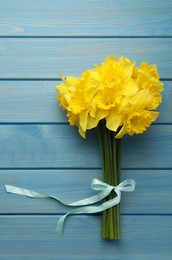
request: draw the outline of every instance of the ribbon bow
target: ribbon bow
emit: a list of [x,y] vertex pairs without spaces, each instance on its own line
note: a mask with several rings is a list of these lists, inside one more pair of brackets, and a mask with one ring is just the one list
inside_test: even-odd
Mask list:
[[[114,206],[120,203],[121,197],[121,193],[122,191],[127,192],[132,192],[135,188],[135,181],[132,179],[128,179],[122,182],[117,186],[112,186],[108,184],[97,179],[93,179],[91,184],[91,188],[94,190],[99,191],[97,194],[82,200],[77,201],[72,203],[66,203],[54,196],[38,193],[34,191],[17,187],[8,185],[4,185],[7,192],[34,198],[50,198],[55,200],[59,202],[64,205],[72,207],[76,207],[76,208],[70,211],[59,219],[59,220],[56,227],[56,232],[57,232],[59,236],[61,236],[63,232],[64,223],[66,218],[69,214],[91,214],[101,212]],[[109,195],[112,190],[116,193],[116,197],[103,203],[99,205],[91,205],[100,202],[100,201]]]

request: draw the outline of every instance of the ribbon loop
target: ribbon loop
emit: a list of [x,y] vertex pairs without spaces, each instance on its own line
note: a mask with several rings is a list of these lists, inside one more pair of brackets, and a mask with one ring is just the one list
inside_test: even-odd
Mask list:
[[116,187],[114,188],[120,190],[121,191],[130,192],[134,191],[136,183],[135,182],[133,179],[128,179],[122,182]]
[[94,190],[103,190],[109,186],[111,186],[106,183],[97,179],[93,179],[91,184],[91,188]]
[[[35,198],[50,198],[55,200],[59,202],[64,205],[74,207],[76,208],[70,211],[59,219],[58,224],[57,222],[56,232],[61,236],[63,232],[63,228],[66,217],[70,214],[91,214],[101,212],[116,205],[120,203],[121,197],[121,193],[122,191],[126,192],[130,192],[134,191],[135,187],[135,181],[131,179],[128,179],[122,182],[117,186],[112,186],[97,179],[93,179],[91,184],[91,188],[94,190],[99,191],[97,194],[82,200],[77,201],[72,203],[66,203],[54,196],[42,194],[31,190],[24,189],[17,187],[8,185],[4,185],[7,192],[11,193],[30,197]],[[103,199],[109,195],[112,190],[114,190],[117,196],[116,197],[112,199],[102,203],[103,204],[98,205],[95,203],[99,202]],[[90,205],[92,204],[96,204],[96,205]]]

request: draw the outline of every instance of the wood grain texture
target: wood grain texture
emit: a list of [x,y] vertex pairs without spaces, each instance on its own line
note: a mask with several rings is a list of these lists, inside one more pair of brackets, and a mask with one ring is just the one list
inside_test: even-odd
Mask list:
[[126,56],[132,60],[136,60],[138,66],[142,61],[146,61],[150,63],[154,63],[158,65],[160,76],[163,78],[172,78],[171,70],[172,50],[169,46],[172,46],[172,38],[147,38],[145,39],[141,38],[135,39],[131,38],[103,39],[77,39],[73,38],[69,40],[61,38],[59,39],[54,38],[52,39],[23,39],[19,38],[15,39],[0,39],[0,46],[1,61],[0,68],[0,78],[45,78],[58,78],[61,71],[66,75],[70,75],[79,76],[84,71],[89,68],[93,68],[95,63],[100,64],[107,56],[112,55],[119,57],[120,56]]
[[141,1],[131,0],[133,1],[117,0],[116,1],[110,0],[80,0],[78,4],[77,0],[68,1],[58,0],[36,0],[38,1],[31,0],[27,2],[24,0],[17,0],[13,1],[7,0],[1,0],[0,17],[1,17],[0,30],[0,35],[35,36],[42,36],[46,35],[50,36],[59,35],[75,36],[90,35],[88,36],[102,35],[106,36],[117,35],[128,36],[126,35],[145,36],[149,36],[156,35],[161,36],[168,35],[172,35],[172,19],[171,15],[172,9],[172,4],[170,0],[160,1],[149,0]]
[[[4,123],[11,122],[24,122],[32,122],[38,123],[42,122],[47,123],[66,123],[67,119],[65,115],[67,113],[58,106],[58,102],[56,98],[57,93],[54,87],[62,82],[58,81],[19,81],[0,81],[0,122]],[[159,109],[157,110],[161,113],[155,123],[172,123],[172,81],[169,82],[165,81],[164,82],[163,102]]]
[[[63,170],[0,170],[0,177],[1,182],[0,191],[0,214],[27,214],[31,213],[34,214],[38,213],[45,214],[63,214],[69,211],[69,208],[63,206],[59,203],[49,199],[33,199],[6,193],[4,186],[7,184],[33,190],[42,193],[56,196],[69,203],[94,195],[96,192],[92,190],[90,186],[92,179],[97,178],[101,180],[102,178],[102,170]],[[172,174],[171,170],[122,170],[122,180],[133,178],[136,182],[136,188],[134,192],[130,193],[122,192],[121,211],[122,214],[172,214]]]
[[[69,0],[29,0],[0,0],[0,7],[0,260],[64,260],[68,259],[109,260],[113,259],[122,260],[172,260],[172,162],[171,158],[172,150],[172,75],[171,71],[172,63],[172,0],[159,1],[149,0],[142,1],[112,0]],[[100,154],[96,131],[89,131],[86,140],[80,138],[76,128],[68,126],[65,114],[57,105],[55,86],[59,83],[60,71],[65,74],[79,76],[82,71],[92,67],[96,63],[100,64],[107,55],[114,55],[118,57],[124,55],[137,62],[145,61],[157,64],[161,77],[164,82],[163,103],[159,109],[160,115],[158,119],[143,136],[124,137],[122,151],[122,180],[129,178],[135,179],[137,184],[135,191],[131,193],[123,194],[121,203],[122,239],[116,243],[100,239],[101,223],[101,214],[91,215],[70,216],[66,223],[64,236],[60,239],[56,236],[55,229],[57,221],[68,209],[50,200],[33,199],[5,193],[4,184],[14,185],[53,195],[57,195],[62,199],[71,202],[93,194],[89,184],[94,177],[101,179],[102,175]]]
[[127,260],[133,260],[137,259],[142,260],[148,259],[155,260],[161,260],[163,255],[165,260],[171,260],[172,250],[171,244],[172,236],[172,216],[122,216],[121,220],[122,226],[122,237],[121,241],[117,242],[102,240],[100,236],[101,220],[100,216],[70,216],[66,222],[63,238],[58,238],[55,232],[55,228],[59,215],[56,216],[4,216],[0,217],[0,256],[2,260],[12,259],[16,260],[21,259],[30,260],[36,257],[37,260],[45,260],[49,259],[53,260],[60,259],[70,259],[101,260],[110,259]]
[[[101,167],[100,154],[96,131],[92,131],[88,132],[86,140],[80,137],[75,127],[71,127],[68,125],[50,125],[21,124],[17,125],[0,125],[0,147],[3,147],[0,151],[0,168],[74,168]],[[144,135],[126,136],[123,140],[122,167],[129,168],[159,168],[157,167],[167,168],[172,167],[171,155],[172,151],[172,141],[171,137],[172,129],[172,125],[152,125]]]

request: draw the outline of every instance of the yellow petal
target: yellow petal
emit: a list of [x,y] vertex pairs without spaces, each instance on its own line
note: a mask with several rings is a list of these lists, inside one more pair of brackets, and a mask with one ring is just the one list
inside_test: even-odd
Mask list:
[[140,111],[135,111],[131,114],[129,115],[126,124],[127,122],[126,130],[129,135],[131,135],[135,133],[138,134],[142,134],[151,124],[158,116],[159,113],[157,112],[152,112],[144,110]]
[[96,127],[98,125],[99,121],[106,117],[108,113],[108,111],[104,110],[100,110],[99,108],[96,112],[96,113],[95,117],[88,116],[87,127],[87,129],[91,129]]
[[121,115],[119,114],[114,110],[112,110],[106,117],[106,127],[110,130],[116,132],[121,123]]
[[86,131],[87,121],[88,114],[89,110],[87,110],[89,109],[85,110],[79,113],[79,124],[83,131],[85,132]]
[[131,103],[133,106],[135,111],[144,109],[152,105],[153,99],[151,94],[149,90],[145,89],[146,90],[141,90],[136,93],[131,99]]
[[85,132],[86,131],[82,131],[84,130],[79,126],[79,127],[78,131],[80,135],[84,138],[86,137]]
[[130,79],[130,80],[122,82],[121,84],[120,82],[121,94],[127,96],[131,96],[135,94],[138,90],[138,86],[136,82],[132,79]]
[[134,66],[135,66],[135,62],[130,61],[129,59],[124,57],[120,57],[119,60],[120,62],[121,60],[121,66],[122,72],[121,70],[123,77],[123,79],[128,79],[126,80],[130,79],[133,74]]
[[151,111],[148,112],[151,114],[152,118],[152,122],[154,122],[157,118],[159,116],[159,112]]
[[102,64],[107,63],[111,63],[118,62],[118,58],[117,58],[114,56],[108,56],[104,61]]
[[156,79],[159,79],[159,75],[157,70],[157,66],[154,64],[149,65],[147,62],[142,62],[140,65],[140,72],[145,74]]
[[126,123],[124,123],[124,124],[118,133],[115,137],[116,139],[120,139],[121,138],[127,133],[126,128]]
[[78,121],[79,117],[77,113],[77,115],[72,113],[73,112],[68,111],[67,113],[68,121],[70,124],[71,125],[75,125]]

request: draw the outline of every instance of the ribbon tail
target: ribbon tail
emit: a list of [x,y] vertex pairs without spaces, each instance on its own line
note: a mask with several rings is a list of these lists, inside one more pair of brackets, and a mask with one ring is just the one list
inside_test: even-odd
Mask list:
[[110,193],[113,189],[113,187],[109,185],[106,188],[95,195],[92,196],[85,199],[74,202],[75,203],[67,204],[70,206],[81,206],[90,205],[96,203],[100,201],[109,195]]
[[5,185],[5,188],[8,193],[11,193],[24,196],[35,198],[50,198],[55,200],[66,206],[76,207],[77,206],[83,206],[93,204],[98,202],[103,199],[108,195],[109,195],[113,188],[112,186],[108,186],[104,188],[105,189],[94,195],[85,199],[81,200],[71,203],[67,203],[54,196],[38,193],[34,191],[13,186],[7,185]]
[[56,232],[60,238],[62,236],[64,227],[64,223],[67,216],[68,214],[69,216],[70,212],[66,214],[60,218],[57,224],[56,228]]
[[117,195],[115,198],[101,204],[97,206],[91,206],[79,207],[75,209],[72,210],[60,218],[57,224],[56,229],[57,234],[61,237],[63,233],[64,225],[66,219],[68,215],[75,214],[92,214],[101,212],[116,205],[120,203],[121,197],[121,193],[120,191],[116,191]]
[[[64,205],[69,206],[77,207],[66,214],[60,218],[57,224],[56,231],[59,235],[60,236],[62,235],[65,221],[67,216],[71,214],[91,214],[101,212],[116,205],[120,203],[121,197],[121,191],[130,192],[134,190],[135,188],[135,181],[131,179],[125,181],[121,183],[116,187],[107,184],[100,181],[96,179],[94,179],[92,183],[92,188],[95,190],[101,190],[100,192],[95,195],[82,200],[77,201],[69,204],[62,201],[58,198],[54,196],[38,193],[34,191],[8,185],[4,185],[7,192],[34,198],[50,198],[55,200],[59,202]],[[98,202],[108,196],[113,189],[115,191],[117,195],[116,197],[101,204],[96,206],[90,206],[90,205]]]
[[44,194],[38,193],[34,191],[30,190],[17,187],[8,185],[5,185],[5,188],[8,193],[11,193],[24,196],[35,198],[49,198],[49,196]]

